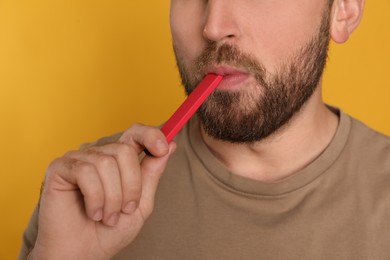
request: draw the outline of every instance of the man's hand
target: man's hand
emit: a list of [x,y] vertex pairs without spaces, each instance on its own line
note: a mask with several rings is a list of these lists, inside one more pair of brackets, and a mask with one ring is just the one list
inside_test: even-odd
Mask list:
[[[140,125],[134,125],[123,134],[119,142],[102,146],[93,147],[83,151],[72,151],[53,161],[49,166],[40,203],[38,236],[36,244],[30,255],[30,259],[109,259],[134,240],[153,210],[154,198],[160,177],[164,170],[169,157],[175,149],[174,142],[168,145],[162,132],[158,129]],[[140,160],[140,156],[145,147],[153,156],[146,156]]]

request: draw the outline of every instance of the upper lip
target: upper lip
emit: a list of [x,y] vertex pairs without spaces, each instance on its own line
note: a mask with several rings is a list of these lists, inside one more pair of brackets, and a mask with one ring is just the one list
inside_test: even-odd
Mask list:
[[206,67],[205,73],[207,74],[211,74],[211,73],[220,75],[224,76],[238,74],[248,74],[248,72],[244,71],[244,70],[232,67],[226,66],[220,65],[222,66],[211,66],[207,68]]

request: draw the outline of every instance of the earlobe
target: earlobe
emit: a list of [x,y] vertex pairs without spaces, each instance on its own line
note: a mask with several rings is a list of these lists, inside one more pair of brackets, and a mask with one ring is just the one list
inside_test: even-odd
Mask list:
[[334,0],[331,17],[331,27],[330,32],[333,40],[338,43],[342,43],[348,41],[349,37],[359,24],[362,18],[364,6],[364,0]]

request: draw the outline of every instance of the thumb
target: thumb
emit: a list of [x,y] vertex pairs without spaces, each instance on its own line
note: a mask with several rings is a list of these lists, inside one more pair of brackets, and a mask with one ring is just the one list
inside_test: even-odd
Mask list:
[[139,208],[143,213],[145,218],[149,216],[153,210],[155,194],[158,186],[159,181],[166,167],[169,158],[176,149],[176,145],[173,141],[169,145],[169,150],[167,154],[163,156],[159,157],[155,157],[147,156],[143,159],[141,163],[142,183],[142,194],[140,199]]

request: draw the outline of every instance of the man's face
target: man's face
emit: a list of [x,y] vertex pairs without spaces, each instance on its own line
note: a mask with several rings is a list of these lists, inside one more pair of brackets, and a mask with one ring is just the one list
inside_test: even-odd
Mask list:
[[215,138],[231,142],[248,143],[261,140],[269,136],[286,124],[311,96],[319,83],[326,60],[329,38],[329,23],[330,7],[326,1],[300,0],[282,1],[254,0],[171,0],[171,27],[175,52],[180,73],[187,92],[191,92],[207,72],[225,75],[224,79],[218,88],[200,108],[198,114],[205,132]]

